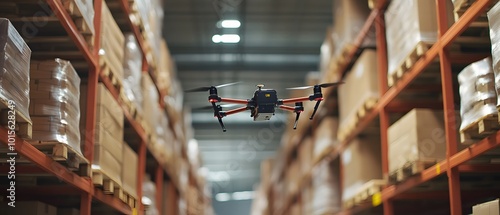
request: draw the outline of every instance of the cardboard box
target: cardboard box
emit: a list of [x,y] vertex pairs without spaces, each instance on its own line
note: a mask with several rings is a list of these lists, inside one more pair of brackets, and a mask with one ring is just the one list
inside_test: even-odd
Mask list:
[[116,137],[121,140],[123,138],[124,118],[124,114],[121,106],[117,103],[115,98],[111,94],[102,83],[99,83],[97,89],[97,102],[96,123],[102,125]]
[[15,202],[15,207],[11,207],[6,204],[8,203],[2,204],[1,203],[0,210],[1,212],[2,210],[2,214],[17,215],[57,215],[57,208],[53,206],[37,201],[17,201],[19,202]]
[[312,176],[311,190],[305,193],[311,197],[307,198],[310,202],[308,207],[308,211],[305,211],[304,214],[333,214],[341,209],[340,183],[339,168],[338,162],[334,163],[331,163],[325,160],[323,160],[314,170]]
[[329,147],[336,147],[339,143],[337,138],[338,126],[338,122],[339,124],[338,118],[334,117],[325,117],[314,131],[314,144],[313,157],[319,156]]
[[489,202],[487,202],[473,206],[473,211],[472,215],[500,215],[500,204],[499,199],[494,200]]
[[109,149],[102,145],[94,145],[94,159],[92,163],[92,169],[99,171],[119,185],[122,186],[122,163],[123,161],[121,152],[119,158],[112,155],[117,153],[113,152],[115,151],[122,152],[122,142],[116,142],[115,148]]
[[313,147],[314,147],[313,143],[314,143],[312,138],[310,137],[306,137],[302,142],[299,147],[298,152],[298,159],[300,163],[301,175],[304,175],[308,173],[312,167],[313,163],[313,161],[315,158],[313,155]]
[[342,152],[341,159],[344,172],[343,173],[342,201],[345,201],[354,197],[360,188],[367,182],[373,179],[382,179],[381,156],[380,141],[380,137],[366,137],[362,138],[358,138],[353,140],[346,149]]
[[138,176],[137,178],[138,168],[138,155],[129,147],[127,143],[123,143],[123,159],[124,157],[122,164],[122,174],[123,190],[136,199],[139,199],[137,195],[137,184]]
[[411,163],[417,161],[438,161],[443,160],[446,156],[446,140],[444,126],[443,111],[436,111],[429,109],[413,109],[408,113],[388,128],[389,166],[389,173],[393,172],[402,167],[407,163]]

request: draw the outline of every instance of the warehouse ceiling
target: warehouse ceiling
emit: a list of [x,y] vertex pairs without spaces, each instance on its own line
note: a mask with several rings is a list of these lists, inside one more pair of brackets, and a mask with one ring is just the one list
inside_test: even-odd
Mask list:
[[[246,99],[252,96],[256,84],[265,84],[266,88],[277,89],[279,97],[285,97],[289,95],[285,88],[304,85],[307,72],[318,70],[320,46],[325,36],[326,29],[332,22],[332,9],[331,0],[205,0],[169,0],[164,2],[165,18],[163,31],[170,50],[177,64],[178,76],[184,89],[234,82],[243,82],[238,85],[219,89],[219,96]],[[202,155],[204,165],[210,172],[208,176],[213,183],[213,193],[244,191],[253,190],[260,178],[260,161],[274,155],[279,145],[286,118],[290,114],[279,111],[269,122],[253,122],[248,112],[224,118],[228,132],[223,133],[217,121],[209,110],[194,110],[207,105],[207,93],[191,93],[184,96],[185,104],[193,109],[192,113],[193,125]],[[241,38],[239,43],[233,44],[213,43],[211,37],[216,34],[238,34]],[[238,19],[242,25],[236,29],[221,29],[216,26],[221,19]]]

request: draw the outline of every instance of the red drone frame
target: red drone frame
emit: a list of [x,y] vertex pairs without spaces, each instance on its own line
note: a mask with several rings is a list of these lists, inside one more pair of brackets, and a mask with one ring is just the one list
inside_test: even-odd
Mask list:
[[[335,83],[327,83],[310,86],[291,88],[287,89],[306,89],[313,88],[313,94],[303,97],[284,99],[278,99],[276,90],[272,89],[262,89],[263,85],[257,85],[258,89],[254,92],[254,96],[250,99],[236,99],[219,97],[217,93],[217,88],[233,85],[234,83],[226,84],[217,86],[203,87],[192,89],[185,92],[196,92],[209,91],[208,101],[211,103],[211,107],[214,111],[214,117],[217,117],[220,124],[225,133],[226,129],[221,118],[234,114],[248,110],[251,110],[251,117],[253,117],[254,121],[260,121],[269,120],[275,113],[275,109],[276,107],[296,113],[296,117],[294,125],[294,129],[296,129],[298,120],[301,112],[304,110],[302,102],[307,101],[317,101],[310,119],[312,120],[323,98],[321,88],[337,86],[344,82],[337,82]],[[241,104],[246,106],[226,111],[222,111],[222,107],[215,103],[220,103],[220,102],[237,104]],[[294,102],[295,106],[284,105],[286,104],[292,104]]]

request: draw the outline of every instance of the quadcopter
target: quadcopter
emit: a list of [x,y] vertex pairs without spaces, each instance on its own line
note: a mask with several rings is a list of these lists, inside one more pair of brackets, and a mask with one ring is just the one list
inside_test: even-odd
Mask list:
[[[323,88],[337,86],[344,83],[342,82],[328,83],[319,84],[312,86],[304,86],[302,87],[286,88],[291,90],[304,89],[308,89],[313,88],[313,94],[303,97],[284,99],[279,99],[277,95],[277,91],[273,89],[263,89],[264,85],[260,84],[255,86],[257,87],[252,98],[246,100],[242,99],[224,98],[218,96],[217,89],[239,83],[240,82],[225,84],[215,86],[201,87],[185,91],[188,92],[200,92],[209,91],[208,101],[212,104],[208,108],[213,109],[214,115],[218,120],[223,132],[227,131],[221,118],[248,110],[251,112],[250,117],[253,117],[253,121],[261,121],[270,120],[273,115],[275,115],[275,109],[278,108],[289,111],[294,112],[296,115],[295,121],[293,129],[296,129],[298,120],[300,116],[300,113],[304,111],[304,108],[302,102],[307,101],[316,101],[312,115],[310,116],[310,120],[312,120],[323,98],[321,90]],[[222,103],[220,102],[228,103],[245,105],[245,106],[233,109],[224,112],[221,105],[216,103]],[[285,104],[294,104],[296,106],[290,106]]]

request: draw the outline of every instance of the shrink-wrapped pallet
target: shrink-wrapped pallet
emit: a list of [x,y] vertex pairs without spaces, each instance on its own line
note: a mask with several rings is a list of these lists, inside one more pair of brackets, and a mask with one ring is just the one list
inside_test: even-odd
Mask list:
[[464,68],[458,75],[460,98],[461,103],[460,112],[462,122],[460,128],[461,131],[467,128],[474,123],[490,115],[497,115],[497,92],[495,88],[495,78],[491,64],[491,58],[487,58],[471,64]]
[[416,162],[423,163],[434,163],[443,160],[446,156],[446,141],[444,127],[443,111],[436,111],[429,109],[414,109],[408,113],[388,128],[388,142],[389,154],[388,158],[389,166],[389,173],[392,173],[408,164],[412,164]]
[[[436,4],[435,0],[392,0],[385,14],[387,45],[388,73],[389,77],[397,71],[398,67],[405,63],[405,61],[416,48],[419,43],[423,43],[424,46],[429,46],[437,42],[438,34],[436,8]],[[448,2],[447,11],[447,20],[451,23],[453,20],[453,15],[451,2]]]
[[47,142],[58,142],[66,145],[81,155],[80,144],[80,130],[79,126],[80,118],[80,108],[79,104],[80,96],[80,79],[70,62],[60,59],[45,61],[34,61],[31,63],[30,96],[30,108],[29,112],[33,120],[33,139],[38,141]]
[[8,19],[0,18],[0,100],[1,106],[8,106],[9,101],[13,101],[15,104],[15,111],[21,114],[27,121],[31,122],[29,113],[30,93],[29,87],[30,79],[30,64],[31,50]]
[[342,153],[341,158],[343,171],[342,198],[343,202],[350,200],[360,191],[365,183],[375,179],[382,179],[381,159],[380,138],[365,137],[354,139]]
[[102,5],[101,18],[101,41],[99,53],[100,57],[100,65],[102,69],[105,73],[112,73],[111,77],[116,79],[116,81],[121,82],[123,81],[123,69],[124,49],[125,39],[123,34],[121,30],[112,15],[105,1]]
[[162,1],[158,0],[143,0],[141,1],[136,1],[137,8],[139,13],[139,15],[144,33],[143,35],[147,45],[151,52],[146,53],[146,57],[150,63],[153,59],[157,60],[161,60],[162,59],[157,59],[161,52],[160,47],[162,36],[162,26],[164,13],[162,3]]
[[359,111],[367,111],[374,106],[380,95],[379,91],[377,67],[377,58],[375,50],[365,50],[361,55],[347,75],[345,79],[345,84],[339,86],[339,128],[338,135],[341,139],[353,129],[356,125],[356,118]]
[[144,112],[144,116],[145,123],[149,127],[145,129],[150,129],[151,132],[154,132],[159,115],[158,109],[159,103],[159,97],[157,89],[148,73],[143,73],[141,80],[141,87],[143,95],[142,108]]
[[[495,84],[497,89],[497,93],[500,93],[500,2],[497,2],[490,10],[487,14],[489,22],[490,30],[491,47],[492,59],[492,63],[495,76]],[[500,106],[500,98],[497,103],[497,106]]]
[[134,34],[126,34],[125,37],[125,45],[123,66],[124,76],[123,85],[126,96],[135,106],[136,109],[139,114],[142,115],[142,100],[143,98],[141,88],[142,61],[142,52],[138,44]]
[[[363,27],[371,11],[368,6],[365,0],[335,0],[333,6],[333,19],[334,21],[333,40],[335,43],[334,56],[336,57],[341,56],[343,51],[345,51],[351,47],[355,41],[354,41]],[[367,35],[364,41],[361,45],[361,47],[371,47],[375,46],[375,34],[372,32]]]

